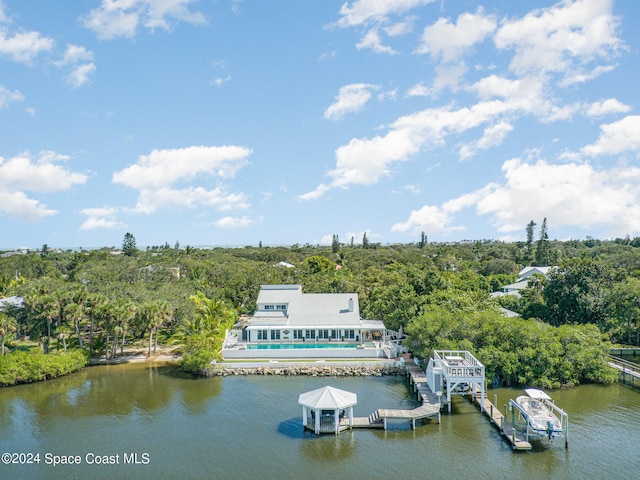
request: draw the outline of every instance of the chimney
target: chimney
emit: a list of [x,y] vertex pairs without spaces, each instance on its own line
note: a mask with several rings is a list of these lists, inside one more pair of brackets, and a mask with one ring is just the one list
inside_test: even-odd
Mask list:
[[348,310],[349,312],[353,312],[354,310],[354,302],[352,298],[350,298],[348,304]]

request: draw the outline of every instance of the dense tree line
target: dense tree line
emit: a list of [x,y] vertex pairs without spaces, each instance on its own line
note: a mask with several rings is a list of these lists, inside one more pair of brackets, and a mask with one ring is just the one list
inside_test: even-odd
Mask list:
[[[39,345],[43,353],[82,349],[107,358],[122,354],[129,344],[143,345],[148,356],[163,345],[176,345],[185,355],[185,368],[195,372],[219,355],[221,337],[238,316],[253,312],[261,284],[300,283],[305,292],[358,292],[362,317],[383,320],[389,329],[409,332],[409,342],[415,353],[426,356],[435,348],[469,348],[486,363],[494,381],[504,384],[536,384],[544,386],[611,380],[605,361],[609,341],[639,345],[640,330],[640,239],[549,241],[545,228],[536,242],[533,235],[534,222],[527,226],[527,241],[509,243],[489,240],[448,243],[428,243],[425,233],[416,244],[378,245],[363,239],[362,244],[342,244],[335,235],[330,246],[255,247],[202,249],[165,245],[139,250],[131,233],[122,242],[127,251],[107,248],[89,251],[59,251],[48,247],[39,251],[0,259],[0,297],[18,295],[24,298],[24,309],[5,308],[0,314],[0,334],[4,353],[17,351],[21,340],[28,338]],[[518,271],[538,258],[558,267],[546,278],[533,277],[521,296],[493,298],[489,294],[516,280]],[[500,306],[520,313],[523,319],[511,319],[500,315]]]

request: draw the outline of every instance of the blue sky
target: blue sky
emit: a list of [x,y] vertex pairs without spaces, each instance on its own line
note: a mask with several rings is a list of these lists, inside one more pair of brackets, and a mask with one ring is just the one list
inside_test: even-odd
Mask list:
[[433,242],[475,239],[522,240],[527,222],[547,220],[551,239],[609,238],[640,235],[640,113],[638,103],[640,4],[634,1],[592,0],[561,1],[343,0],[94,0],[88,1],[0,0],[0,248],[55,246],[72,248],[120,245],[125,232],[133,233],[139,245],[258,245],[326,244],[335,233],[344,243],[360,242],[365,231],[370,241],[385,243],[418,241],[423,230]]

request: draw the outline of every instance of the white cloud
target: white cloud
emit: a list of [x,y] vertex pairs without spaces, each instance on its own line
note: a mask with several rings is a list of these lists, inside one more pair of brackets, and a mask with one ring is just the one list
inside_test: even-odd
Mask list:
[[617,154],[630,151],[640,153],[640,115],[629,115],[618,121],[608,124],[604,124],[600,126],[601,132],[600,136],[594,144],[588,145],[582,148],[581,152],[589,156],[608,155]]
[[107,229],[124,228],[126,225],[116,220],[116,216],[120,209],[116,207],[101,207],[99,208],[87,208],[80,211],[81,214],[87,216],[87,218],[78,229],[82,230]]
[[465,160],[475,155],[478,151],[487,149],[502,144],[507,134],[513,130],[513,126],[505,121],[501,121],[496,124],[492,125],[484,130],[484,134],[482,138],[461,147],[459,154],[461,160]]
[[74,88],[78,88],[87,84],[90,83],[89,75],[95,72],[96,68],[93,62],[88,64],[82,64],[74,67],[67,77],[66,76],[67,80]]
[[395,224],[390,230],[414,235],[421,230],[446,234],[462,227],[453,227],[455,214],[466,208],[475,208],[477,215],[491,215],[491,222],[502,232],[520,232],[531,218],[548,218],[550,223],[557,228],[569,226],[587,229],[598,226],[607,228],[610,235],[617,236],[640,231],[640,168],[616,168],[598,171],[588,164],[575,163],[555,165],[540,160],[532,164],[513,158],[503,163],[504,181],[500,183],[491,183],[480,189],[447,201],[440,206],[427,205],[418,210],[412,211],[406,221]]
[[573,1],[565,0],[552,7],[533,11],[520,19],[505,21],[496,34],[494,40],[498,49],[513,49],[515,53],[509,68],[519,76],[532,73],[558,72],[569,78],[575,78],[576,74],[584,70],[586,65],[598,58],[609,59],[623,46],[616,34],[618,19],[612,15],[612,0],[579,0]]
[[173,22],[180,21],[198,24],[206,22],[203,13],[191,12],[188,7],[194,0],[103,0],[98,8],[93,9],[86,15],[81,18],[82,25],[95,32],[99,39],[112,39],[118,37],[126,37],[131,38],[135,36],[140,24],[152,31],[158,28],[170,30]]
[[136,206],[136,211],[140,213],[150,214],[161,208],[168,208],[181,207],[186,208],[209,207],[215,208],[216,210],[223,211],[248,208],[249,204],[245,195],[241,193],[237,194],[231,194],[227,193],[220,187],[209,190],[202,187],[191,187],[179,189],[164,187],[156,189],[144,189],[140,191]]
[[502,168],[505,175],[505,183],[489,189],[476,204],[478,214],[491,214],[500,231],[509,232],[520,230],[529,219],[547,217],[554,226],[577,226],[583,228],[591,228],[598,225],[608,226],[613,234],[622,234],[640,230],[640,169],[627,167],[598,171],[588,164],[580,164],[574,163],[555,165],[540,161],[534,164],[525,163],[515,158],[504,163]]
[[406,97],[411,97],[415,96],[422,97],[429,97],[433,95],[433,90],[426,86],[423,82],[419,82],[419,83],[412,86],[406,93]]
[[319,56],[318,61],[322,62],[336,57],[337,56],[337,52],[334,50],[332,51],[323,53]]
[[611,114],[620,113],[626,113],[630,111],[631,107],[622,103],[615,98],[612,98],[601,101],[595,102],[589,105],[585,114],[590,117],[596,117],[603,116]]
[[337,23],[340,27],[350,27],[373,23],[385,23],[390,15],[402,14],[416,7],[431,3],[436,0],[355,0],[351,5],[344,3],[339,12],[341,17]]
[[371,49],[374,53],[385,54],[389,54],[393,55],[399,53],[392,48],[388,46],[383,45],[379,34],[376,29],[372,29],[368,31],[356,45],[356,49]]
[[193,146],[184,148],[174,149],[154,150],[148,155],[141,155],[137,163],[113,174],[113,181],[138,189],[151,189],[169,186],[178,181],[192,180],[201,175],[217,176],[225,178],[233,177],[237,171],[245,165],[252,150],[243,147],[231,146]]
[[10,20],[5,11],[4,3],[0,2],[0,23],[10,23]]
[[232,76],[228,75],[224,77],[217,77],[212,80],[211,83],[212,86],[220,87],[221,86],[225,83],[231,80],[231,77]]
[[12,91],[8,90],[5,86],[0,85],[0,110],[6,107],[11,103],[16,102],[21,102],[25,100],[24,96],[21,92],[16,90]]
[[43,52],[50,51],[53,47],[55,43],[53,39],[43,36],[38,32],[33,31],[17,33],[13,36],[7,37],[5,32],[0,29],[0,56],[4,56],[14,61],[27,64],[31,64],[35,57]]
[[338,94],[335,98],[335,102],[328,107],[324,113],[324,118],[331,120],[339,120],[349,113],[356,113],[362,110],[366,104],[371,98],[372,94],[372,90],[377,90],[379,87],[375,85],[360,83],[355,83],[341,87]]
[[93,52],[88,50],[82,46],[72,44],[68,44],[63,57],[60,61],[54,62],[55,66],[75,65],[82,62],[93,61]]
[[56,213],[56,211],[48,208],[38,200],[30,198],[26,195],[25,191],[40,193],[49,193],[67,190],[75,185],[84,184],[87,179],[86,175],[71,171],[55,163],[70,157],[47,151],[42,151],[37,159],[33,160],[27,152],[8,159],[0,157],[0,211],[23,220],[34,221]]
[[416,17],[412,16],[404,19],[404,20],[383,28],[384,32],[389,36],[396,36],[403,35],[409,33],[413,30],[414,22],[416,21]]
[[86,175],[70,171],[54,162],[68,159],[68,156],[62,156],[54,152],[42,151],[35,162],[27,152],[8,159],[0,157],[0,191],[15,192],[24,190],[42,193],[48,193],[66,190],[77,184],[84,184],[87,179]]
[[93,52],[86,49],[85,47],[73,44],[68,44],[62,59],[52,63],[58,67],[68,69],[69,73],[65,77],[68,83],[75,89],[90,83],[89,76],[95,72],[96,68],[95,64],[92,62],[93,58]]
[[407,221],[394,224],[391,228],[392,232],[410,233],[413,234],[423,231],[429,232],[430,235],[437,234],[444,234],[463,229],[460,227],[454,227],[450,224],[454,221],[452,216],[441,208],[429,205],[426,205],[421,208],[411,212]]
[[223,228],[242,228],[247,227],[252,225],[256,222],[246,216],[242,217],[238,217],[226,216],[213,223],[217,226]]
[[480,142],[476,147],[487,148],[498,140],[501,132],[506,133],[505,126],[498,121],[501,117],[531,113],[533,108],[530,102],[518,97],[514,99],[482,101],[471,107],[455,109],[449,106],[438,108],[431,108],[401,117],[391,124],[387,133],[368,139],[353,138],[347,145],[336,148],[336,167],[327,173],[332,179],[330,184],[323,183],[314,190],[298,197],[304,200],[317,199],[333,188],[347,188],[351,185],[373,185],[392,173],[393,164],[407,160],[423,148],[433,148],[444,144],[448,136],[455,135],[477,127],[495,122],[501,126],[488,131],[486,139]]
[[233,177],[239,169],[246,165],[251,150],[243,147],[231,146],[213,147],[199,146],[177,149],[155,150],[148,155],[140,156],[137,163],[113,174],[113,181],[139,190],[136,211],[143,213],[152,213],[159,208],[182,207],[190,208],[203,207],[212,207],[218,210],[225,210],[248,207],[247,197],[241,193],[229,194],[220,186],[210,189],[199,186],[181,187],[173,185],[192,182],[201,177],[217,177],[221,179]]
[[29,198],[22,192],[7,192],[0,189],[0,212],[3,212],[13,217],[26,221],[33,222],[57,213],[56,211],[48,208],[43,204],[37,200]]
[[441,18],[434,24],[425,28],[422,36],[421,43],[415,52],[423,54],[427,53],[434,57],[439,58],[446,63],[455,61],[465,54],[468,49],[483,41],[495,30],[497,23],[493,16],[485,16],[481,7],[476,14],[466,13],[459,15],[456,24],[452,24],[449,20]]

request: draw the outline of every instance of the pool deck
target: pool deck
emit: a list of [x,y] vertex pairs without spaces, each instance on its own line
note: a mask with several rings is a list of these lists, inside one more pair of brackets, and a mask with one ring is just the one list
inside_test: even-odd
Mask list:
[[[260,359],[275,360],[306,359],[310,360],[331,359],[373,359],[386,357],[384,347],[379,343],[366,344],[348,343],[340,344],[340,347],[332,347],[333,343],[289,343],[275,344],[279,347],[265,347],[273,344],[254,344],[238,343],[234,345],[223,347],[222,352],[224,360],[244,360],[248,361]],[[254,345],[266,345],[262,348],[255,348]]]

